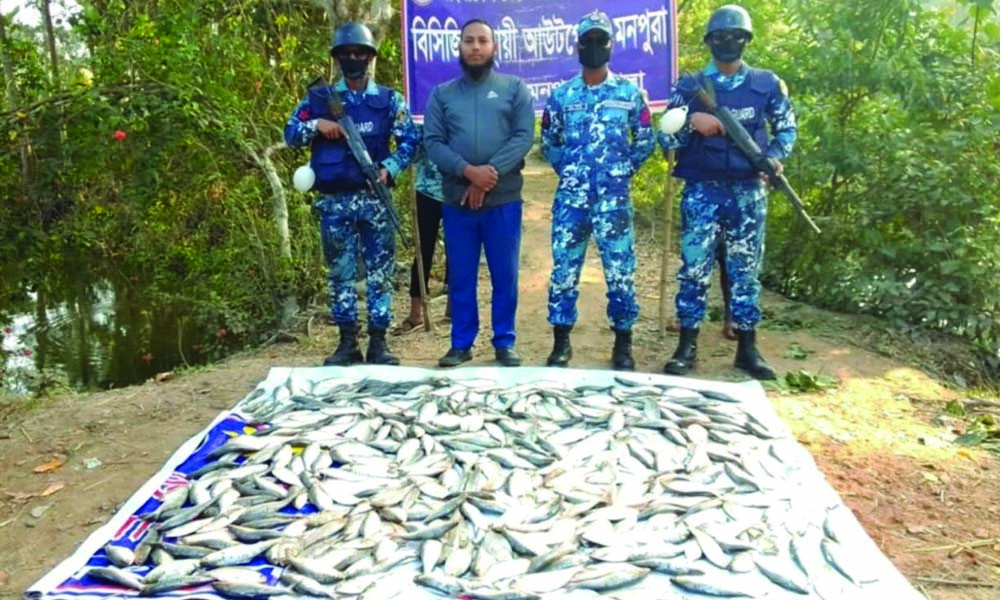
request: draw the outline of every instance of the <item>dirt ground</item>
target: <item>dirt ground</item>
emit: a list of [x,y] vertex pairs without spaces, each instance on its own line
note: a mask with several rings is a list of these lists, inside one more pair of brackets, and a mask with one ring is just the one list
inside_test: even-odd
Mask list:
[[[840,385],[826,391],[794,394],[768,389],[768,398],[882,550],[926,597],[943,600],[1000,598],[1000,461],[986,452],[950,444],[961,423],[937,424],[946,401],[965,397],[912,366],[866,349],[851,335],[853,318],[820,311],[765,293],[762,301],[768,320],[759,335],[762,353],[780,373],[799,370],[836,377]],[[336,345],[333,330],[317,315],[295,343],[276,345],[205,368],[125,389],[39,401],[17,409],[0,405],[0,597],[19,597],[25,589],[66,557],[185,442],[256,386],[273,366],[315,366]],[[547,322],[547,283],[550,267],[548,210],[555,181],[547,167],[531,165],[527,174],[517,345],[527,364],[542,365],[552,345]],[[598,260],[592,247],[582,279],[578,323],[573,332],[574,368],[608,368],[612,337],[605,315],[605,288]],[[659,251],[640,241],[638,284],[642,314],[635,330],[634,354],[640,371],[659,373],[677,340],[658,326]],[[391,338],[391,347],[407,365],[432,367],[449,346],[441,284],[433,282],[431,310],[436,329]],[[735,345],[721,336],[719,322],[704,323],[697,377],[727,380],[743,379],[731,366]],[[493,365],[488,326],[489,282],[484,268],[480,285],[482,333],[474,349],[476,365]],[[405,291],[397,295],[397,322],[407,315]],[[718,307],[718,293],[713,289],[710,301]]]

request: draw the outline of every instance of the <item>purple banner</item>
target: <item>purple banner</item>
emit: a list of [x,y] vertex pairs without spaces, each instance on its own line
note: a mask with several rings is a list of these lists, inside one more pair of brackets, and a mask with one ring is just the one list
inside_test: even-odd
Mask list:
[[587,14],[598,8],[612,18],[614,46],[610,64],[612,71],[630,79],[647,92],[652,107],[665,106],[677,70],[675,0],[620,0],[614,3],[598,0],[554,1],[540,0],[404,0],[402,13],[405,93],[415,118],[420,122],[433,87],[461,75],[459,56],[460,26],[471,18],[482,18],[494,26],[498,48],[496,61],[498,71],[519,76],[528,84],[537,111],[541,111],[554,89],[580,72],[581,68],[577,58],[577,24]]

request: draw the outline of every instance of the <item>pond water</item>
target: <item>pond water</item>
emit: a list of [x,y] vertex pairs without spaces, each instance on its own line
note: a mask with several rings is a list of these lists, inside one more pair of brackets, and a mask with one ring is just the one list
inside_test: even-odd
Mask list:
[[184,366],[203,364],[222,357],[233,349],[234,343],[225,328],[199,332],[191,316],[191,308],[180,303],[170,307],[151,307],[139,292],[118,295],[108,286],[92,286],[76,300],[41,309],[36,295],[31,297],[35,311],[15,315],[5,323],[0,323],[0,396],[32,396],[45,389],[63,387],[81,391],[119,387],[142,382],[160,373]]

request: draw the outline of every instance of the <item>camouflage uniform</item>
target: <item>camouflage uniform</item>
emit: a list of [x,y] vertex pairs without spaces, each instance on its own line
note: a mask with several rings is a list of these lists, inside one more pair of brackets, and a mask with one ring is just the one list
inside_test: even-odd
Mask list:
[[549,323],[555,326],[573,325],[577,318],[578,285],[589,238],[593,235],[601,258],[608,291],[607,314],[614,330],[629,330],[639,315],[634,284],[635,262],[631,204],[629,194],[630,179],[656,147],[648,107],[639,89],[628,80],[609,72],[605,81],[596,86],[588,86],[580,75],[560,86],[549,99],[542,118],[542,150],[560,178],[552,209],[552,244],[553,268],[549,289]]
[[[391,320],[392,286],[395,264],[395,235],[387,210],[373,193],[364,188],[354,191],[320,195],[313,206],[318,214],[322,246],[327,265],[330,294],[330,312],[334,322],[338,324],[358,322],[357,295],[355,286],[359,246],[367,276],[367,305],[369,326],[381,329],[386,328]],[[397,150],[380,163],[393,178],[410,165],[420,144],[420,134],[413,121],[404,99],[400,93],[394,92],[388,114],[395,115],[391,131]],[[292,147],[309,146],[317,135],[316,122],[311,115],[309,99],[305,98],[295,109],[285,127],[285,141]],[[345,106],[360,104],[366,95],[378,94],[377,85],[369,78],[367,89],[359,92],[351,91],[342,79],[336,83],[335,90],[343,95]]]
[[[678,318],[682,328],[697,329],[706,311],[706,300],[713,263],[716,259],[716,243],[719,236],[724,236],[727,273],[731,282],[731,308],[735,329],[745,331],[753,330],[761,318],[758,301],[761,287],[758,278],[764,251],[764,231],[767,208],[767,191],[764,183],[754,175],[752,178],[707,180],[686,178],[681,205],[681,251],[682,265],[678,275],[679,287],[675,302]],[[767,99],[764,116],[773,135],[767,146],[767,157],[783,161],[790,154],[796,138],[796,121],[784,84],[779,79],[776,93]],[[751,70],[744,63],[737,72],[728,76],[719,72],[713,60],[702,73],[720,90],[734,90],[743,84]],[[666,149],[688,147],[692,134],[689,128],[672,135],[657,133],[659,144]],[[686,105],[692,100],[675,85],[667,109]]]
[[[414,164],[415,174],[414,186],[417,192],[423,194],[440,202],[444,200],[443,182],[443,178],[441,173],[437,166],[433,163],[421,147]],[[418,129],[422,137],[422,124]]]

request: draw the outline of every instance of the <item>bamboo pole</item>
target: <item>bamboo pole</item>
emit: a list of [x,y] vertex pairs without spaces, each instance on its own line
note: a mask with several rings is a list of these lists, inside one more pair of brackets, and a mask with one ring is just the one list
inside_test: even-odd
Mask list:
[[668,316],[667,282],[669,267],[669,260],[673,242],[672,237],[674,205],[674,180],[672,173],[675,155],[675,150],[669,150],[667,156],[667,179],[665,193],[665,217],[664,224],[665,238],[662,250],[659,292],[659,305],[658,310],[659,330],[661,336],[665,334]]
[[429,310],[429,300],[427,292],[425,274],[422,256],[422,250],[418,218],[415,182],[411,190],[411,210],[413,217],[414,260],[417,268],[417,272],[419,283],[419,288],[424,327],[425,331],[432,332],[433,326]]

